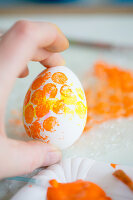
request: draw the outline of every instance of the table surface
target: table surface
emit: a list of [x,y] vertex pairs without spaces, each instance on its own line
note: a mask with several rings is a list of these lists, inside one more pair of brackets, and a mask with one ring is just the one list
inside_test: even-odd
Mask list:
[[115,4],[111,3],[110,4],[110,0],[103,0],[103,3],[100,3],[101,1],[100,2],[96,0],[96,2],[93,0],[89,0],[91,1],[86,0],[85,2],[90,2],[90,4],[88,3],[83,3],[84,0],[76,1],[75,3],[57,4],[37,4],[26,1],[26,3],[22,3],[23,0],[21,1],[19,1],[15,0],[20,3],[16,4],[12,4],[14,3],[8,5],[8,3],[6,0],[6,5],[4,6],[0,5],[0,15],[5,15],[3,16],[9,15],[13,15],[13,16],[25,14],[35,15],[36,14],[37,15],[44,14],[42,15],[51,14],[84,14],[82,15],[87,14],[133,14],[133,2],[125,2],[127,3],[121,2]]
[[[69,37],[86,40],[97,41],[102,41],[111,43],[116,44],[133,45],[133,15],[97,15],[80,15],[31,15],[11,16],[13,17],[5,16],[0,16],[0,23],[1,29],[6,29],[10,27],[14,22],[22,18],[25,19],[48,21],[55,23],[62,29],[65,34]],[[81,156],[85,156],[93,159],[106,161],[107,162],[119,163],[133,166],[133,157],[131,156],[133,152],[133,147],[132,143],[133,139],[133,135],[132,133],[133,127],[132,118],[128,119],[121,119],[107,122],[103,125],[99,125],[91,130],[87,135],[82,137],[77,143],[70,148],[63,151],[63,157]],[[74,71],[82,82],[84,75],[87,70],[91,68],[94,62],[99,59],[102,59],[110,63],[114,63],[119,65],[123,67],[132,69],[133,64],[132,55],[133,52],[123,51],[119,51],[115,50],[111,51],[96,49],[75,47],[71,46],[67,51],[63,53],[68,67]],[[6,126],[7,134],[11,137],[20,139],[24,131],[23,127],[10,126],[9,121],[13,116],[11,114],[11,110],[16,109],[21,110],[23,102],[24,96],[29,86],[33,79],[43,68],[39,63],[30,63],[29,66],[30,70],[30,74],[27,78],[23,79],[17,79],[17,80],[10,96],[8,103],[6,118]],[[10,184],[6,182],[1,182],[0,187],[0,199],[6,199],[13,194],[19,184]]]

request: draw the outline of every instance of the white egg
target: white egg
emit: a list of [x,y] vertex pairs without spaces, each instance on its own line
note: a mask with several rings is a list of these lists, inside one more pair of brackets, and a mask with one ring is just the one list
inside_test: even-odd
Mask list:
[[24,126],[28,135],[33,138],[43,140],[44,142],[53,144],[62,149],[66,148],[70,146],[79,138],[83,131],[86,121],[87,113],[87,109],[85,95],[82,87],[80,82],[76,76],[69,68],[62,66],[56,66],[58,67],[53,67],[45,70],[38,75],[31,85],[25,97],[23,109],[23,118]]

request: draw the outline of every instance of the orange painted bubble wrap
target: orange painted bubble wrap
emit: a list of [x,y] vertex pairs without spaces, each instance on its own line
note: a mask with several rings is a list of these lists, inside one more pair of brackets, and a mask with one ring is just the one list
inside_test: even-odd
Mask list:
[[51,187],[48,188],[47,193],[47,200],[111,200],[111,198],[106,196],[105,192],[97,185],[94,183],[88,181],[78,180],[74,182],[68,183],[59,183],[55,180],[52,180],[50,181]]
[[25,97],[23,109],[23,118],[24,126],[26,131],[29,136],[35,139],[40,139],[47,143],[51,142],[61,148],[65,148],[69,146],[75,142],[82,133],[85,125],[87,113],[86,101],[85,97],[84,92],[80,83],[76,76],[66,67],[55,67],[45,70],[39,74],[30,87]]
[[[91,129],[94,125],[99,124],[108,120],[123,117],[128,117],[133,115],[133,74],[132,72],[128,70],[120,69],[119,67],[112,65],[110,65],[102,61],[98,61],[94,66],[93,71],[92,73],[89,72],[86,77],[85,81],[86,83],[85,87],[85,91],[87,102],[87,109],[88,107],[87,116],[87,122],[84,131],[85,132]],[[95,81],[94,80],[93,84],[89,83],[89,80],[93,77]]]

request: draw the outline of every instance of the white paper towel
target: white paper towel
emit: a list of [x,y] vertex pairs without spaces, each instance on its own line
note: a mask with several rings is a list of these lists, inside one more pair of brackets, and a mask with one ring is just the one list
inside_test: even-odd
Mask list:
[[[114,168],[109,165],[111,164],[107,164],[102,162],[98,162],[84,158],[74,158],[70,159],[66,159],[62,161],[58,164],[51,166],[46,169],[41,171],[38,175],[33,178],[35,178],[42,184],[40,185],[32,185],[32,187],[29,187],[29,183],[17,193],[11,200],[46,200],[46,196],[47,188],[49,185],[49,180],[54,179],[55,179],[60,182],[65,183],[75,181],[79,179],[83,179],[84,180],[93,182],[97,184],[105,191],[108,196],[112,198],[112,200],[133,200],[133,192],[130,191],[128,187],[118,180],[112,175]],[[117,165],[115,169],[120,169],[124,170],[133,180],[133,168],[129,168],[131,167]]]

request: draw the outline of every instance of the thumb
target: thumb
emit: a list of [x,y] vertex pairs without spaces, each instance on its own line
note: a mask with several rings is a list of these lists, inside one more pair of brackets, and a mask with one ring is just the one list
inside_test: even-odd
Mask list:
[[[0,144],[2,151],[0,151],[0,158],[2,158],[0,166],[0,178],[3,178],[13,176],[30,173],[35,169],[39,167],[46,166],[54,164],[59,161],[60,161],[61,157],[61,152],[56,148],[54,146],[37,141],[25,142],[21,141],[17,141],[9,139],[1,138],[3,139],[2,146],[0,141]],[[1,155],[2,153],[3,151],[3,156]]]

